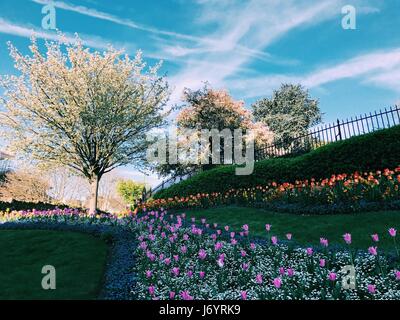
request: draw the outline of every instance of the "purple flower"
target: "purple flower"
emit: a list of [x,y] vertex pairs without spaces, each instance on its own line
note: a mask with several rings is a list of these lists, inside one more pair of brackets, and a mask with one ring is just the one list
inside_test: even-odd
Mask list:
[[256,283],[258,284],[262,284],[263,280],[262,275],[261,274],[257,274],[256,277]]
[[173,257],[176,262],[179,261],[179,255],[173,255]]
[[229,230],[229,226],[225,226],[224,229],[227,233]]
[[345,242],[349,245],[351,244],[352,240],[351,234],[349,233],[347,233],[343,235],[343,238]]
[[372,246],[368,248],[368,251],[371,255],[376,256],[377,254],[377,247],[372,247]]
[[294,276],[294,270],[292,268],[288,268],[287,271],[288,276],[290,277]]
[[[202,224],[205,224],[206,223],[206,219],[204,218],[202,218],[201,221]],[[193,220],[193,222],[194,222],[194,221]]]
[[286,274],[285,273],[285,269],[282,267],[279,268],[279,273],[282,275]]
[[184,300],[192,300],[195,298],[189,294],[189,291],[182,291],[180,294],[181,298]]
[[148,270],[147,269],[145,273],[147,278],[150,278],[152,275],[152,271]]
[[396,278],[396,280],[400,280],[400,271],[396,270],[394,271]]
[[199,274],[200,279],[203,279],[205,276],[205,272],[204,271],[200,271]]
[[388,231],[391,237],[396,237],[397,230],[393,228],[390,228]]
[[166,265],[170,265],[171,261],[171,259],[170,258],[166,258],[164,261],[164,262]]
[[245,223],[242,227],[242,228],[244,231],[248,231],[249,230],[249,226],[246,224]]
[[200,249],[198,255],[199,259],[204,260],[206,258],[207,254],[205,250],[204,249]]
[[140,247],[142,250],[146,250],[147,248],[147,243],[146,242],[142,242],[140,243]]
[[223,246],[224,245],[220,242],[217,242],[215,245],[215,251],[216,251],[220,250]]
[[234,238],[235,236],[235,232],[231,232],[230,235],[231,238]]
[[235,239],[231,239],[231,243],[232,245],[236,245],[237,244],[237,240]]
[[152,285],[148,287],[148,290],[150,295],[154,295],[155,291],[155,287]]
[[322,238],[321,236],[320,240],[320,244],[324,247],[328,247],[329,243],[327,239],[326,238]]
[[171,271],[174,276],[179,276],[180,272],[180,269],[178,267],[174,267]]
[[371,236],[372,240],[375,242],[379,242],[379,238],[378,234],[374,234],[372,235]]
[[325,267],[326,263],[326,260],[324,259],[320,259],[319,263],[320,267]]
[[169,296],[169,297],[171,300],[175,298],[175,292],[174,291],[170,291]]
[[328,276],[329,280],[332,281],[336,281],[337,277],[336,273],[332,272],[330,272]]
[[286,236],[287,239],[290,240],[292,239],[292,234],[291,233],[287,233]]
[[307,256],[308,254],[310,257],[313,253],[313,249],[310,247],[306,249]]
[[193,275],[193,271],[190,270],[187,272],[187,275],[190,279]]
[[271,225],[270,224],[266,224],[265,227],[266,231],[269,232],[271,228]]
[[243,263],[242,265],[242,269],[245,271],[247,271],[249,268],[249,264],[247,263]]
[[282,284],[281,278],[277,277],[279,278],[275,278],[273,281],[273,283],[276,288],[280,288]]
[[247,300],[247,292],[245,291],[241,291],[241,296],[242,300]]
[[251,242],[250,247],[251,250],[255,250],[256,248],[256,246],[253,242],[252,244]]
[[376,286],[371,284],[370,284],[367,286],[368,288],[369,293],[374,294],[376,290]]
[[187,247],[186,246],[182,246],[181,248],[181,252],[184,254],[188,253],[187,252]]
[[241,251],[241,256],[244,257],[247,255],[246,251],[242,250]]
[[276,236],[272,236],[271,239],[272,244],[275,245],[277,244],[278,240]]

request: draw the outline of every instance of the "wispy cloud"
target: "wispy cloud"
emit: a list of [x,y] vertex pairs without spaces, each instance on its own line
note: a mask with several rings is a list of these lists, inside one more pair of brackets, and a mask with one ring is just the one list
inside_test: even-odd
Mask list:
[[[229,48],[221,46],[219,39],[214,39],[207,37],[199,37],[181,33],[161,29],[141,24],[129,19],[120,18],[120,17],[88,7],[78,5],[74,5],[64,1],[40,0],[31,0],[32,2],[43,5],[51,3],[57,8],[110,22],[130,28],[150,33],[159,36],[164,36],[171,40],[171,44],[166,46],[161,46],[159,49],[163,51],[157,55],[163,58],[170,59],[181,57],[193,54],[200,54],[210,52],[227,51]],[[259,50],[252,49],[242,45],[237,44],[233,49],[236,49],[239,54],[263,60],[270,58],[269,54]],[[187,46],[179,43],[179,41],[190,42]]]
[[[213,49],[206,52],[196,64],[187,62],[180,72],[172,78],[176,88],[171,100],[178,100],[184,86],[195,88],[201,86],[203,81],[208,81],[214,86],[226,86],[226,79],[236,75],[239,70],[252,61],[254,57],[236,54],[234,48],[245,43],[249,47],[258,52],[264,52],[268,47],[272,43],[295,28],[306,27],[331,18],[340,11],[340,1],[325,1],[317,4],[306,1],[299,1],[289,0],[284,2],[280,1],[270,1],[254,0],[241,3],[227,1],[222,3],[218,2],[218,10],[211,6],[208,0],[201,15],[203,17],[198,23],[218,23],[219,28],[208,37],[212,39],[218,39]],[[245,81],[243,77],[238,77]]]
[[[55,40],[59,39],[59,35],[54,32],[46,31],[33,26],[29,26],[17,24],[8,21],[0,18],[0,33],[2,33],[21,37],[28,38],[34,36],[37,38],[49,40]],[[101,49],[107,48],[111,43],[105,40],[100,37],[92,36],[80,35],[81,38],[84,44],[90,47]],[[73,35],[65,33],[65,38],[67,41],[72,43],[76,41],[76,37]]]
[[299,75],[270,75],[259,77],[253,77],[250,79],[234,79],[229,82],[229,87],[239,91],[248,98],[252,97],[256,97],[261,94],[266,94],[279,86],[282,82],[299,83],[309,88],[315,88],[331,82],[351,78],[360,78],[360,82],[372,84],[400,91],[400,48],[396,48],[384,51],[379,51],[360,55],[332,66],[324,67],[307,74]]

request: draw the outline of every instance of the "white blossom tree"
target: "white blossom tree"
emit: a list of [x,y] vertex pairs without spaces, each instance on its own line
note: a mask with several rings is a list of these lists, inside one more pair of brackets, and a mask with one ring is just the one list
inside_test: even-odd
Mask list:
[[61,34],[59,40],[54,42],[45,42],[46,53],[41,53],[36,40],[32,38],[29,55],[24,56],[10,43],[10,54],[20,75],[1,76],[0,81],[5,90],[1,99],[4,109],[0,117],[0,124],[4,138],[9,142],[10,150],[28,155],[42,163],[68,166],[88,179],[91,186],[91,197],[90,212],[96,212],[99,182],[103,175],[117,167],[129,164],[142,168],[145,164],[145,156],[147,145],[145,137],[146,132],[163,125],[168,112],[165,107],[169,94],[168,84],[165,78],[157,75],[161,63],[147,69],[139,51],[133,60],[122,51],[111,48],[102,53],[85,48],[77,35],[75,43],[68,43]]

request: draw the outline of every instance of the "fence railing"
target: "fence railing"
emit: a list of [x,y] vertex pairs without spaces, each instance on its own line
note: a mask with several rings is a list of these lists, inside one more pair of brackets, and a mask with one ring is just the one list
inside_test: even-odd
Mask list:
[[310,129],[308,133],[300,136],[294,137],[288,142],[275,143],[255,150],[255,160],[258,161],[273,157],[280,157],[300,153],[304,153],[323,145],[333,142],[347,139],[351,137],[366,134],[378,130],[395,126],[400,124],[400,108],[396,106],[377,111],[343,120],[338,119],[332,123]]
[[[260,148],[255,148],[255,161],[276,157],[289,156],[295,154],[305,153],[320,146],[334,142],[347,139],[354,136],[366,134],[378,130],[395,126],[400,124],[400,110],[399,105],[388,109],[367,113],[344,120],[337,119],[335,122],[310,129],[307,134],[291,138],[289,142],[276,143]],[[196,169],[183,176],[172,177],[164,181],[156,187],[145,192],[143,196],[144,200],[150,197],[158,191],[191,177],[197,173]],[[223,158],[220,163],[224,163]]]
[[157,192],[177,183],[181,181],[183,181],[191,177],[196,174],[197,170],[192,170],[184,175],[171,177],[166,180],[163,181],[158,185],[154,188],[150,188],[148,191],[144,190],[143,198],[145,198],[141,200],[146,200],[148,199]]

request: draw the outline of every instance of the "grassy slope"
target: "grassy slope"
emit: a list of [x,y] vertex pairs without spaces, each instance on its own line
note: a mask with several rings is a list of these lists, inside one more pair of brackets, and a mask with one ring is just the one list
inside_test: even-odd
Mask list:
[[266,236],[265,223],[272,224],[271,235],[277,235],[280,239],[284,238],[286,233],[292,233],[295,240],[301,244],[319,244],[319,237],[326,237],[333,244],[343,244],[342,235],[347,232],[352,233],[354,246],[360,248],[367,248],[372,245],[370,234],[378,233],[381,238],[378,247],[393,250],[393,241],[388,235],[387,231],[390,226],[400,230],[400,212],[395,211],[385,212],[375,212],[355,214],[319,215],[299,215],[269,212],[261,209],[234,207],[222,207],[205,210],[193,211],[187,211],[187,217],[206,218],[209,223],[218,223],[221,228],[226,225],[238,231],[244,223],[249,225],[251,235],[256,236]]
[[[99,292],[108,251],[108,247],[103,241],[92,236],[75,232],[69,232],[34,230],[0,230],[0,299],[95,299]],[[56,269],[56,290],[43,290],[41,286],[42,277],[41,270],[44,265],[53,265]]]

